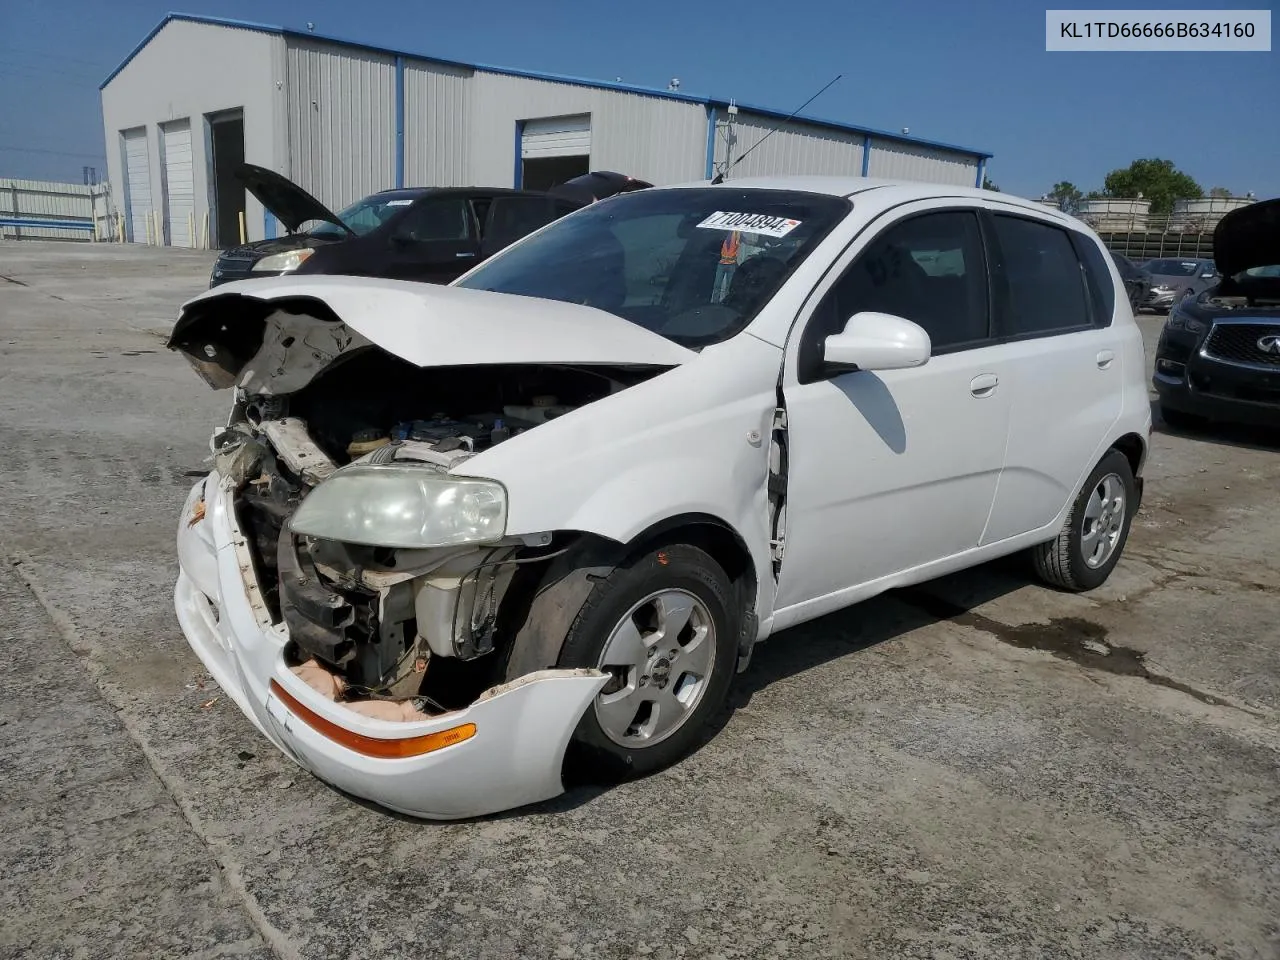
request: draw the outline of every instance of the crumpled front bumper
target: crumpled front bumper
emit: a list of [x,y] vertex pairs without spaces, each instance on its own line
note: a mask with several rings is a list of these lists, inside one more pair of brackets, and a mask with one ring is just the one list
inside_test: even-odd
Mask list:
[[[299,765],[342,790],[401,813],[429,819],[453,819],[480,816],[548,799],[562,793],[561,767],[570,735],[608,677],[598,671],[572,670],[541,671],[499,687],[465,709],[420,721],[404,723],[367,718],[323,697],[290,671],[283,656],[288,634],[284,624],[273,624],[257,583],[248,546],[236,523],[230,490],[215,472],[192,488],[180,517],[177,537],[180,571],[175,591],[175,610],[186,638],[218,684],[267,738]],[[395,741],[441,733],[447,741],[461,728],[471,735],[420,755],[396,757],[371,756],[345,744],[350,741]]]

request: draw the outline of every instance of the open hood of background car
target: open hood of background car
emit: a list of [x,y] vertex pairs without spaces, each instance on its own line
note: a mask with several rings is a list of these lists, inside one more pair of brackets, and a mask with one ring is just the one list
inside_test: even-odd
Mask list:
[[334,276],[302,276],[243,281],[216,287],[185,304],[167,346],[186,355],[204,379],[215,388],[229,387],[250,377],[273,393],[293,391],[342,354],[371,344],[419,367],[501,364],[525,364],[678,366],[697,356],[695,352],[612,314],[591,307],[501,293],[383,279]]
[[351,236],[356,236],[335,214],[299,186],[281,175],[262,167],[245,163],[236,168],[235,176],[256,199],[285,226],[290,233],[296,233],[303,222],[317,220],[334,224]]
[[548,190],[550,194],[587,204],[613,196],[617,194],[650,188],[653,184],[611,171],[595,171],[571,179]]
[[1280,264],[1280,198],[1259,202],[1228,212],[1219,222],[1214,232],[1213,246],[1215,263],[1224,277],[1231,277],[1250,268]]

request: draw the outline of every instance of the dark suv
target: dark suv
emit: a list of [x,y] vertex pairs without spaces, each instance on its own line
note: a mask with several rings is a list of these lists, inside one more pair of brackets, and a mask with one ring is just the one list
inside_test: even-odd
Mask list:
[[1175,427],[1190,424],[1201,418],[1280,427],[1280,198],[1230,211],[1219,223],[1214,235],[1214,259],[1223,279],[1205,291],[1176,301],[1162,331],[1156,352],[1154,381],[1165,421]]
[[386,190],[369,196],[335,214],[291,180],[264,168],[245,164],[236,173],[245,186],[288,231],[288,236],[245,244],[223,251],[212,270],[210,287],[231,281],[290,274],[336,274],[374,276],[446,284],[499,250],[548,223],[587,204],[588,200],[548,193],[494,188],[413,188]]

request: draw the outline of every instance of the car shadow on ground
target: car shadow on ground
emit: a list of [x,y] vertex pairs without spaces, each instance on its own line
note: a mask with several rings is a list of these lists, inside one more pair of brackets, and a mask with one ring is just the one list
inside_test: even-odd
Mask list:
[[1151,405],[1154,432],[1217,445],[1271,452],[1280,452],[1280,426],[1271,428],[1210,421],[1194,421],[1186,426],[1173,427],[1164,420],[1158,401],[1152,400]]
[[[730,723],[735,712],[748,707],[756,694],[770,686],[848,656],[854,656],[943,620],[964,620],[971,610],[1034,582],[1024,555],[1003,558],[910,588],[894,590],[851,607],[780,632],[757,646],[747,671],[736,676],[726,704],[710,722],[689,756],[697,754]],[[442,822],[424,820],[396,813],[325,784],[328,788],[373,812],[391,819],[418,825],[497,822],[527,817],[556,816],[586,806],[616,786],[573,783],[562,795],[541,803],[480,817]]]

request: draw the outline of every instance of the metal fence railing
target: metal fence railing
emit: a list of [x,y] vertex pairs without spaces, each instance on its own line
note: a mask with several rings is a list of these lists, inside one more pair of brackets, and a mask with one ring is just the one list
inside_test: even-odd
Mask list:
[[106,184],[85,185],[72,183],[0,178],[0,239],[30,239],[96,241],[110,241],[119,239],[120,223],[112,208],[109,191]]

